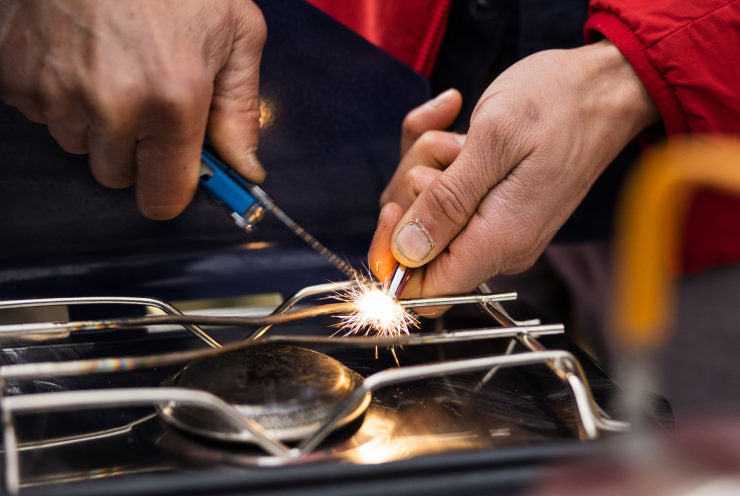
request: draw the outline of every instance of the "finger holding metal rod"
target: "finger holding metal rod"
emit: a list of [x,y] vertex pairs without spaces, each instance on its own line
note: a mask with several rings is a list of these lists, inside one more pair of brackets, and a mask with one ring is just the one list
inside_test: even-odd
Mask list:
[[387,286],[384,291],[395,300],[398,300],[402,293],[410,277],[413,270],[399,263],[397,263],[392,273]]

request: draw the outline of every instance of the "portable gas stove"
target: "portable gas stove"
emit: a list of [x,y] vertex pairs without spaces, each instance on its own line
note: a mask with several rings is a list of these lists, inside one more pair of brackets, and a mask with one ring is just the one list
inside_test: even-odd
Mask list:
[[[335,336],[336,314],[347,310],[341,305],[327,308],[334,293],[353,287],[357,282],[335,282],[343,276],[273,219],[265,218],[248,238],[235,228],[225,211],[200,194],[180,218],[162,224],[143,219],[136,211],[132,191],[103,189],[92,180],[85,158],[63,154],[42,128],[1,106],[0,225],[5,243],[0,244],[0,376],[2,380],[3,486],[9,493],[70,495],[101,494],[396,494],[489,493],[493,490],[521,491],[549,462],[589,452],[595,439],[628,428],[610,410],[619,390],[588,356],[564,338],[562,325],[538,323],[535,312],[511,300],[515,294],[479,294],[428,301],[405,301],[404,306],[455,305],[443,318],[424,323],[418,331],[395,338]],[[260,75],[264,116],[259,153],[269,172],[265,187],[300,224],[356,267],[361,267],[377,216],[377,199],[398,161],[398,131],[405,113],[429,97],[425,79],[304,3],[294,0],[260,1],[269,32]],[[669,416],[664,406],[649,409],[659,423]]]
[[[339,282],[304,288],[268,315],[224,317],[184,315],[166,302],[143,298],[61,298],[2,302],[1,309],[58,306],[132,305],[157,309],[158,315],[119,319],[0,326],[4,346],[0,374],[5,386],[2,400],[4,481],[8,493],[71,494],[201,494],[271,493],[357,486],[359,493],[387,492],[394,478],[406,494],[461,488],[455,473],[477,474],[468,483],[481,490],[495,483],[520,484],[545,462],[585,451],[589,440],[628,429],[628,424],[613,419],[608,408],[618,391],[612,382],[581,352],[564,339],[562,325],[515,321],[499,302],[515,299],[515,294],[484,294],[402,301],[404,306],[456,305],[446,318],[427,323],[434,328],[394,338],[337,337],[332,315],[347,310],[327,302],[327,296],[354,287],[358,282]],[[421,471],[428,478],[411,492],[406,485]],[[391,360],[390,346],[394,346],[400,365]],[[465,304],[477,312],[460,313]]]

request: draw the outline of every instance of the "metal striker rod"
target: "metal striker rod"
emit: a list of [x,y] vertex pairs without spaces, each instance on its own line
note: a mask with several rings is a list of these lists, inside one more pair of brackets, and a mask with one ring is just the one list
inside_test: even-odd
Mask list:
[[22,380],[46,376],[63,377],[108,372],[119,372],[179,364],[244,349],[281,344],[300,346],[320,346],[346,348],[365,348],[440,344],[452,342],[462,342],[504,338],[510,338],[522,333],[529,333],[537,335],[554,334],[562,334],[564,330],[561,324],[546,325],[512,328],[490,328],[456,331],[444,334],[412,335],[405,335],[388,338],[366,337],[297,336],[279,335],[267,336],[258,340],[245,340],[229,343],[218,349],[208,348],[172,352],[143,356],[73,360],[60,362],[38,362],[4,365],[0,369],[0,380]]
[[351,279],[361,277],[359,273],[337,255],[324,245],[287,215],[261,187],[254,185],[249,186],[250,191],[260,203],[301,239],[309,245],[314,250],[323,256],[339,270]]
[[[114,329],[160,325],[185,325],[246,326],[275,325],[325,315],[333,315],[352,312],[356,307],[352,302],[343,302],[312,306],[265,316],[221,316],[173,314],[101,320],[0,325],[0,337],[20,337],[35,333],[42,334],[107,329]],[[400,300],[399,304],[406,308],[421,306],[432,306],[512,300],[516,298],[516,293],[502,293],[489,295],[466,295],[406,300]]]

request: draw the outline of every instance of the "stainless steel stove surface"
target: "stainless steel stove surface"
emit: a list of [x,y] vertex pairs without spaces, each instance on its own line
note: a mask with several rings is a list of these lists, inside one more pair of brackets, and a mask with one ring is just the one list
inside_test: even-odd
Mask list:
[[[479,490],[490,488],[497,478],[520,487],[546,461],[583,453],[592,443],[584,442],[627,429],[607,412],[619,391],[591,360],[563,337],[562,326],[515,322],[498,303],[514,295],[467,295],[468,305],[460,305],[418,333],[393,339],[333,337],[335,316],[302,319],[270,328],[219,328],[155,331],[159,326],[87,331],[75,323],[68,338],[55,337],[66,323],[0,326],[1,335],[16,342],[3,348],[1,374],[7,389],[2,401],[4,419],[4,476],[7,490],[43,494],[226,494],[334,490],[365,480],[357,492],[371,494],[373,483],[392,493],[395,483],[405,487],[419,469],[430,475],[408,494],[428,494],[431,487],[443,492],[453,489],[455,473],[464,473]],[[272,416],[314,415],[318,422],[297,435],[281,436],[269,419],[240,411],[237,421],[229,416],[236,397],[257,405],[261,396],[278,405]],[[326,302],[325,295],[352,283],[339,283],[310,288],[277,308],[275,313],[289,312],[294,305],[306,305],[302,313]],[[172,408],[190,409],[196,420],[188,426],[172,419]],[[234,434],[223,441],[207,432],[216,424]],[[36,302],[4,302],[4,307],[40,305]],[[352,382],[347,391],[335,391],[337,384]],[[203,332],[212,337],[211,347],[204,345]],[[116,322],[97,321],[99,326],[121,326]],[[387,345],[394,343],[398,365]],[[324,406],[316,417],[316,406]]]

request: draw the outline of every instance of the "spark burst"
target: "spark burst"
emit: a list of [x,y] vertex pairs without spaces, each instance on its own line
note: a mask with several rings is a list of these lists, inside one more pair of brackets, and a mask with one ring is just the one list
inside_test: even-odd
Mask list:
[[364,335],[369,335],[373,332],[380,337],[393,337],[409,333],[409,327],[418,327],[419,321],[402,306],[390,296],[380,289],[370,284],[358,280],[359,286],[339,295],[338,298],[342,301],[353,303],[355,307],[354,311],[347,315],[339,315],[341,321],[338,325],[345,336],[360,334],[364,329]]

